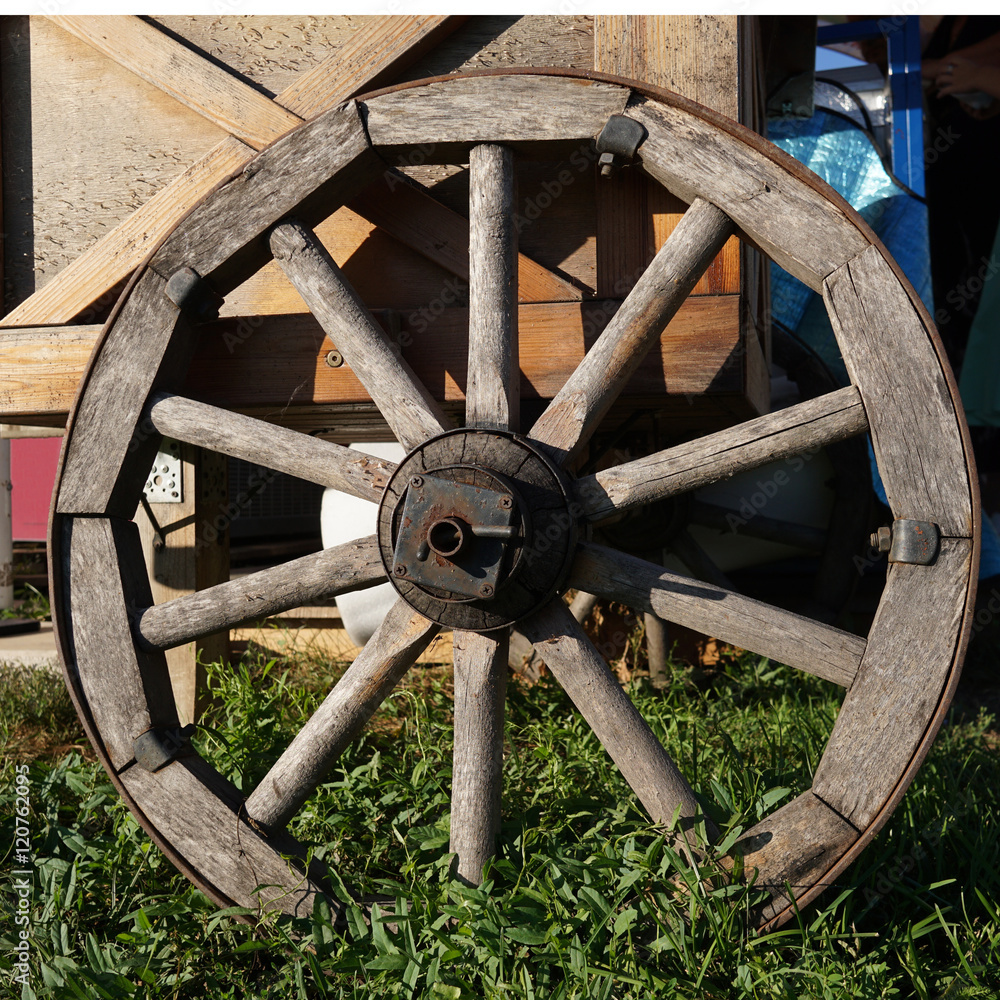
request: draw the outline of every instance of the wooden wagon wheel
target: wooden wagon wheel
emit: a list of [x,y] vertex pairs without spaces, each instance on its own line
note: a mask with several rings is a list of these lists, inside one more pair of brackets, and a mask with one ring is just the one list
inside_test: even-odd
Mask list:
[[[284,860],[302,852],[283,827],[442,624],[455,628],[455,757],[451,836],[460,874],[475,882],[493,846],[499,811],[506,637],[512,624],[532,640],[656,822],[691,822],[696,796],[556,593],[570,585],[650,611],[844,686],[848,691],[811,787],[750,830],[737,847],[774,896],[757,918],[762,925],[788,918],[790,884],[800,906],[822,891],[884,824],[928,751],[954,689],[968,630],[975,575],[977,500],[969,469],[967,434],[930,319],[875,237],[841,199],[791,159],[741,127],[679,97],[606,76],[530,71],[426,80],[351,101],[281,138],[194,208],[150,256],[118,303],[87,370],[65,440],[51,526],[54,607],[66,677],[95,746],[136,816],[175,863],[214,900],[305,912],[320,885]],[[785,455],[870,432],[895,519],[887,586],[867,640],[584,541],[586,525]],[[574,479],[566,471],[697,278],[734,231],[824,296],[853,385],[602,472]],[[642,126],[637,162],[691,207],[593,347],[535,424],[519,437],[512,183],[513,157],[592,141],[615,114]],[[454,430],[309,230],[409,148],[440,161],[471,164],[471,299],[466,427]],[[249,599],[256,617],[382,580],[388,575],[400,596],[381,628],[248,799],[194,752],[179,733],[163,649],[246,619]],[[133,516],[161,434],[254,461],[379,503],[379,534],[153,607]],[[274,255],[410,453],[397,468],[336,445],[177,395],[199,333],[195,321],[208,288],[225,295]]]

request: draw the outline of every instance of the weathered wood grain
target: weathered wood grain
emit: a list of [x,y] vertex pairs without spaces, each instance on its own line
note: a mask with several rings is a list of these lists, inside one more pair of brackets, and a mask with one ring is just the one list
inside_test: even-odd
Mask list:
[[[3,138],[6,159],[4,189],[7,212],[4,243],[8,269],[5,299],[9,308],[17,306],[33,294],[43,294],[80,255],[227,137],[221,129],[109,60],[44,17],[8,16],[0,23],[4,49]],[[87,322],[117,296],[119,289],[107,297],[100,293],[65,317]]]
[[297,222],[285,222],[271,231],[270,242],[272,252],[327,334],[338,346],[401,443],[409,450],[426,439],[447,429],[452,423],[403,358],[393,350],[388,338],[322,245],[307,229]]
[[372,151],[354,101],[330,111],[285,135],[256,156],[248,167],[192,210],[153,256],[150,267],[167,278],[184,266],[211,280],[222,295],[268,260],[266,231],[292,211],[313,222],[324,217],[360,190],[381,162]]
[[517,14],[486,14],[469,17],[456,31],[399,77],[401,81],[425,79],[452,73],[520,66],[566,67],[588,70],[593,68],[592,18],[586,15],[572,14],[522,16]]
[[519,144],[524,142],[589,140],[599,133],[610,115],[621,113],[630,92],[619,86],[576,78],[525,75],[467,78],[388,93],[365,101],[361,107],[372,142],[391,156],[395,148],[429,147],[423,162],[454,162],[455,153],[481,143]]
[[[538,656],[532,643],[519,631],[512,629],[510,633],[508,663],[511,669],[532,681],[536,680],[540,677],[542,662]],[[582,625],[586,622],[598,601],[597,596],[578,590],[569,604],[570,613]]]
[[454,741],[450,834],[450,851],[456,855],[454,873],[467,883],[477,885],[481,882],[484,864],[494,856],[500,828],[504,725],[504,707],[507,675],[508,639],[505,631],[491,634],[457,631],[454,635]]
[[66,667],[76,675],[89,712],[113,767],[119,770],[133,760],[133,740],[153,726],[176,726],[178,721],[165,658],[161,652],[137,652],[133,642],[127,607],[134,601],[150,600],[135,524],[116,519],[79,517],[62,521],[64,572],[68,580],[69,614],[72,627],[73,662]]
[[517,317],[517,235],[514,222],[515,208],[514,156],[511,149],[485,143],[470,150],[469,322],[468,379],[466,394],[466,426],[517,431],[520,400]]
[[283,828],[320,781],[349,742],[359,734],[364,725],[441,627],[420,616],[402,600],[398,600],[361,653],[247,800],[246,809],[252,820],[268,831]]
[[368,23],[359,29],[337,50],[336,57],[325,60],[312,69],[300,75],[278,98],[278,102],[305,119],[310,119],[363,90],[372,90],[390,82],[462,25],[467,19],[463,16],[425,15],[411,16],[389,15],[370,18]]
[[548,446],[563,463],[570,462],[583,446],[681,305],[702,272],[732,233],[732,224],[725,214],[709,203],[697,199],[653,260],[586,357],[530,431],[531,438]]
[[61,513],[117,514],[127,519],[133,514],[157,447],[157,436],[138,433],[143,404],[160,381],[170,379],[185,369],[194,346],[191,328],[179,320],[179,309],[164,295],[165,281],[153,271],[146,271],[138,280],[91,365],[73,417],[72,432],[64,449],[62,473],[58,482],[56,504]]
[[794,902],[801,906],[831,884],[824,877],[860,836],[859,831],[811,792],[806,791],[749,829],[733,848],[732,855],[740,858],[743,866],[742,878],[770,894],[770,899],[755,909],[751,919],[755,926],[765,925]]
[[700,196],[718,206],[778,264],[815,290],[822,291],[823,280],[838,267],[866,249],[868,241],[846,214],[826,197],[741,140],[689,112],[637,97],[626,113],[644,125],[649,134],[637,153],[644,169],[685,202]]
[[[120,780],[157,836],[174,858],[181,858],[189,871],[211,887],[209,891],[220,905],[235,904],[259,909],[261,913],[275,910],[302,918],[311,916],[317,896],[324,893],[320,885],[304,873],[306,849],[287,836],[278,840],[261,836],[238,811],[242,795],[197,755],[182,757],[153,774],[135,765],[120,775]],[[334,902],[330,905],[335,914],[339,906]]]
[[[469,280],[469,221],[434,199],[433,194],[402,175],[392,171],[348,202],[349,208],[393,237],[464,280]],[[517,253],[517,296],[519,302],[544,302],[578,300],[583,296],[580,289],[522,253]]]
[[157,87],[255,149],[261,149],[300,123],[302,118],[286,110],[266,96],[149,23],[133,16],[95,16],[49,15],[51,20],[106,56],[118,62],[131,72]]
[[632,507],[689,491],[782,458],[789,458],[866,431],[868,422],[861,395],[855,386],[848,386],[825,395],[664,450],[577,480],[574,489],[588,519],[597,521]]
[[[253,158],[253,147],[229,136],[88,249],[0,322],[0,327],[67,322],[112,288],[138,265],[163,236],[172,229],[187,211],[218,184]],[[387,16],[374,23],[364,37],[376,46],[399,44],[394,53],[369,65],[373,75],[358,73],[356,63],[361,50],[352,50],[356,55],[345,64],[337,51],[305,74],[306,80],[296,80],[278,95],[275,103],[304,118],[309,107],[330,109],[366,87],[382,81],[392,66],[406,67],[421,52],[427,37],[447,30],[454,17],[434,28],[429,17]],[[311,80],[315,85],[314,90],[302,85]],[[409,41],[401,37],[410,32]]]
[[[594,69],[679,93],[735,119],[737,115],[737,97],[745,68],[738,52],[739,19],[734,16],[642,15],[599,14],[593,18]],[[638,169],[623,169],[610,178],[599,177],[596,184],[597,214],[597,294],[620,296],[628,292],[681,217],[686,206]],[[691,294],[740,293],[742,280],[739,241],[733,236],[694,286]]]
[[940,360],[911,300],[877,248],[873,246],[829,276],[822,291],[847,370],[859,389],[871,422],[872,440],[880,473],[895,517],[928,520],[938,524],[945,535],[972,537],[972,505],[967,464],[958,418]]
[[[371,398],[348,364],[332,369],[323,360],[333,345],[313,316],[302,314],[227,319],[199,329],[199,344],[180,390],[222,407],[253,410],[278,423],[293,418],[296,412],[336,403],[338,422]],[[715,399],[727,400],[727,423],[740,408],[742,381],[739,366],[728,363],[738,346],[739,296],[701,296],[687,300],[631,379],[622,397],[663,408],[673,404],[679,426],[701,429],[721,421]],[[65,419],[100,328],[91,325],[55,331],[45,327],[0,332],[6,380],[0,387],[1,419]],[[553,398],[620,305],[615,301],[521,304],[518,315],[522,398]],[[451,403],[464,401],[467,381],[468,310],[451,306],[433,317],[416,310],[403,317],[400,333],[404,356],[436,399]],[[67,337],[67,350],[61,350],[56,337]],[[308,426],[330,426],[329,418]],[[18,391],[5,394],[8,383]],[[385,313],[375,312],[387,326]],[[372,440],[356,436],[345,440]]]
[[594,47],[595,69],[643,82],[678,93],[734,119],[738,119],[741,76],[749,68],[741,65],[737,49],[740,32],[739,18],[734,15],[628,15],[601,14],[594,17]]
[[377,503],[388,480],[397,467],[395,463],[260,420],[170,393],[157,393],[151,400],[147,415],[150,424],[161,435],[209,449]]
[[[430,45],[454,31],[463,18],[440,16],[381,18],[354,33],[346,45],[345,59],[354,61],[353,72],[343,58],[334,65],[329,59],[313,68],[274,101],[140,18],[55,16],[50,19],[259,151],[307,119],[335,106],[334,94],[344,99],[364,81],[368,87],[376,86],[376,77],[396,74]],[[381,226],[391,233],[413,234],[422,220],[433,228],[448,221],[450,214],[427,194],[420,195],[410,186],[389,204],[373,208],[370,201],[361,203],[364,216],[377,215]],[[554,286],[572,290],[573,286],[531,261],[528,274],[550,292]],[[434,256],[442,235],[420,242]],[[408,58],[397,51],[378,51],[382,45],[399,45]],[[373,72],[372,58],[383,61],[384,73]],[[419,219],[407,225],[407,216],[413,212]],[[383,192],[393,190],[394,185],[378,185]],[[547,301],[555,297],[550,293],[537,301]]]
[[[678,817],[678,831],[691,842],[694,835],[694,821],[701,808],[693,791],[573,616],[560,598],[556,598],[541,610],[519,623],[520,630],[535,646],[537,653],[566,692],[617,765],[655,824],[670,825],[676,813]],[[709,838],[714,837],[714,829],[709,829]]]
[[28,413],[65,415],[70,408],[82,375],[101,329],[100,325],[89,324],[59,329],[47,327],[0,331],[0,353],[3,359],[3,379],[0,383],[0,411],[6,416]]
[[925,736],[953,663],[972,574],[972,539],[942,538],[937,562],[930,566],[895,563],[889,566],[886,586],[870,632],[855,684],[846,697],[813,783],[813,792],[857,828],[869,825],[890,796]]
[[227,137],[148,200],[139,208],[84,251],[47,283],[0,320],[0,328],[44,324],[68,323],[132,272],[164,235],[220,181],[249,162],[255,152],[250,146],[232,137]]
[[[135,599],[130,605],[130,610],[168,602],[182,595],[206,589],[230,579],[229,539],[228,523],[233,509],[228,507],[228,461],[226,456],[183,443],[179,448],[181,489],[174,503],[149,502],[139,506],[134,516],[142,546],[142,576],[148,577],[149,601]],[[228,662],[230,654],[229,633],[224,630],[208,633],[166,651],[166,660],[181,725],[199,721],[206,705],[207,663]]]
[[570,577],[571,585],[698,631],[849,688],[856,677],[866,646],[865,639],[711,584],[673,573],[646,561],[593,543],[582,544]]
[[156,605],[138,606],[135,628],[138,636],[150,648],[167,649],[220,630],[233,628],[243,623],[262,619],[304,604],[375,585],[384,581],[385,574],[375,537],[370,536],[315,553]]

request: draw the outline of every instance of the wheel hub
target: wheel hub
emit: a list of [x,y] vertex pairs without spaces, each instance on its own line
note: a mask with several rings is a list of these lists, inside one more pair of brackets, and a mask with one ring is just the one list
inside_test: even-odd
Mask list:
[[565,479],[545,455],[524,439],[507,432],[464,428],[429,439],[403,460],[387,486],[380,506],[378,535],[382,559],[394,587],[411,606],[432,620],[449,627],[485,631],[510,626],[545,603],[565,582],[577,535],[577,518],[571,513]]

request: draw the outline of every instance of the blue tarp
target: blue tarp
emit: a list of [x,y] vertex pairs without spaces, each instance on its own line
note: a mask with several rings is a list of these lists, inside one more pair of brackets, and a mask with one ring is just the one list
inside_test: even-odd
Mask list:
[[[846,118],[818,108],[811,118],[778,118],[769,120],[769,139],[824,179],[859,212],[890,252],[933,316],[926,205],[891,177],[867,134]],[[821,296],[772,262],[771,267],[771,296],[773,317],[812,347],[844,385],[850,383]],[[990,521],[984,518],[980,575],[981,579],[1000,574],[1000,540]],[[883,503],[887,499],[869,445],[875,489]]]

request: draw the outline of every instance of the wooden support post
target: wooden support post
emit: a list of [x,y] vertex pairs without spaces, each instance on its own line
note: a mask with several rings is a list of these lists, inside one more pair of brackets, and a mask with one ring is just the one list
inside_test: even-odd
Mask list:
[[[221,455],[184,444],[179,446],[181,458],[181,503],[151,502],[138,508],[135,519],[139,527],[154,600],[156,604],[229,580],[229,523],[233,516],[227,505],[227,459]],[[168,650],[166,655],[181,725],[197,720],[204,707],[205,663],[229,658],[229,632],[222,631]]]

